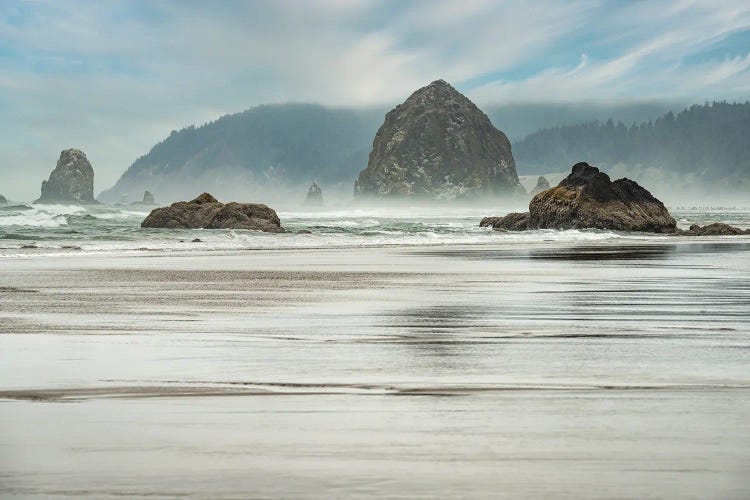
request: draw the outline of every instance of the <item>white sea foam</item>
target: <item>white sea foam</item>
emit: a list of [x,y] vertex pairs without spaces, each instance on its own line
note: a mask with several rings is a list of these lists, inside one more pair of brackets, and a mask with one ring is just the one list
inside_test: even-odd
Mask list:
[[7,226],[22,226],[44,228],[52,228],[67,225],[66,215],[78,214],[87,211],[84,207],[57,205],[33,205],[28,210],[24,205],[23,210],[13,210],[0,214],[0,227]]
[[[82,207],[55,205],[36,205],[22,209],[0,212],[0,254],[4,256],[25,256],[47,254],[86,253],[183,252],[228,251],[273,248],[283,249],[439,245],[543,246],[553,244],[571,244],[618,241],[660,242],[672,237],[661,235],[591,230],[504,232],[479,227],[478,223],[487,212],[502,215],[506,212],[472,208],[430,207],[405,208],[401,207],[341,209],[322,211],[291,212],[279,211],[282,223],[289,231],[285,234],[269,234],[251,231],[140,229],[140,222],[147,213],[131,207],[101,206]],[[675,214],[681,226],[712,220],[730,219],[741,228],[750,225],[750,212],[717,213],[713,212],[682,212]],[[301,230],[313,234],[296,234]],[[21,248],[30,244],[37,248]]]

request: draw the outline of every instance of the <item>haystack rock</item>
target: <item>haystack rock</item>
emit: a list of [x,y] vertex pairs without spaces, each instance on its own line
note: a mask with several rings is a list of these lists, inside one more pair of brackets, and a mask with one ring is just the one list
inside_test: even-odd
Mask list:
[[7,199],[2,195],[0,195],[0,204],[5,204],[7,203]]
[[544,176],[540,176],[535,187],[533,189],[530,194],[532,198],[537,194],[541,192],[550,188],[550,185],[548,181]]
[[280,233],[285,232],[275,211],[264,204],[255,204],[231,202],[226,204],[221,203],[208,193],[204,193],[190,202],[177,202],[167,207],[154,209],[141,224],[141,228],[198,229],[235,229],[256,230],[274,233]]
[[509,140],[504,133],[494,127],[487,116],[467,98],[443,80],[438,80],[413,93],[407,100],[389,112],[375,137],[367,166],[360,174],[355,184],[355,197],[360,198],[417,198],[437,200],[464,199],[484,195],[498,196],[526,194],[519,182]]
[[41,196],[35,203],[89,204],[96,203],[93,195],[94,171],[85,154],[77,149],[62,150],[55,169],[51,173],[48,181],[42,181]]
[[322,206],[323,204],[322,190],[314,181],[309,188],[305,202],[306,205],[311,206]]
[[625,178],[613,181],[604,173],[586,163],[579,163],[573,166],[572,171],[557,187],[540,192],[530,201],[528,213],[513,213],[504,217],[486,218],[479,224],[503,230],[544,229],[579,229],[590,228],[625,231],[636,231],[662,233],[677,233],[676,223],[664,205],[648,191],[633,181]]

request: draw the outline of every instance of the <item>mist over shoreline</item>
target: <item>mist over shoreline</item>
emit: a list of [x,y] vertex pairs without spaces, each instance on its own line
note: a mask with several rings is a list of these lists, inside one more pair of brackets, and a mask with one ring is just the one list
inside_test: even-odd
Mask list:
[[[262,106],[224,117],[197,128],[192,126],[176,131],[133,164],[112,187],[101,192],[98,199],[110,203],[138,200],[145,189],[152,190],[161,201],[188,199],[197,192],[209,191],[222,198],[293,204],[295,199],[301,199],[309,183],[316,182],[338,203],[349,203],[355,178],[366,164],[374,133],[382,123],[383,111],[376,109],[359,110],[303,104]],[[488,105],[484,108],[493,123],[512,138],[535,125],[540,130],[596,122],[608,117],[619,123],[632,119],[634,123],[649,123],[672,111],[669,105],[653,103],[619,104],[609,107],[603,104],[537,104],[503,106]],[[630,177],[677,204],[700,196],[706,204],[742,200],[745,181],[715,179],[714,185],[703,176],[678,174],[652,165],[596,162],[596,158],[579,158],[580,161],[593,161],[613,177]],[[517,157],[518,175],[525,176],[540,171],[538,166],[532,168],[522,157]],[[563,172],[569,169],[570,155],[562,155],[559,165],[548,165],[544,172]],[[524,139],[511,141],[523,144]],[[554,151],[547,154],[554,158]]]

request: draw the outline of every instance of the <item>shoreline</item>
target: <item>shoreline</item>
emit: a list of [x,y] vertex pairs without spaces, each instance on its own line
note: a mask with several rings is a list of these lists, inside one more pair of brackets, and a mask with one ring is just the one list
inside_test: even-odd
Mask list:
[[[22,248],[0,247],[0,261],[4,259],[28,259],[39,258],[107,256],[111,257],[154,256],[195,256],[210,255],[219,256],[268,251],[292,252],[299,251],[352,250],[440,248],[451,247],[478,247],[483,248],[496,246],[522,248],[599,245],[603,246],[620,245],[659,245],[676,243],[685,244],[716,243],[750,243],[750,235],[722,235],[702,236],[672,233],[668,234],[631,232],[619,232],[599,230],[542,230],[515,232],[505,232],[488,229],[488,233],[497,235],[497,239],[490,241],[457,242],[390,243],[352,244],[324,244],[305,246],[280,245],[252,246],[237,248],[202,248],[198,247],[202,242],[184,242],[185,245],[195,245],[191,248],[175,248],[91,249],[58,247],[56,251],[51,247]],[[575,235],[602,235],[601,239],[575,239]],[[569,239],[552,240],[544,236],[568,236]],[[533,236],[520,241],[514,241],[513,236]],[[3,252],[7,250],[19,251],[16,253]],[[310,235],[292,235],[306,237]],[[280,235],[275,235],[270,238],[275,238]]]
[[503,243],[240,251],[58,256],[0,260],[0,437],[1,495],[181,496],[246,497],[249,490],[258,497],[419,496],[428,487],[450,496],[535,498],[563,493],[577,497],[743,496],[750,459],[748,409],[736,403],[750,395],[750,314],[747,307],[750,278],[750,239],[746,237],[656,238],[577,242],[512,242]]

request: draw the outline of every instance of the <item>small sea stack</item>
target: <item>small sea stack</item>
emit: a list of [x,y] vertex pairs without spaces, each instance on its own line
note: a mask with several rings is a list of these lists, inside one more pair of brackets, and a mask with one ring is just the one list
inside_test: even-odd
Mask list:
[[548,180],[544,176],[540,176],[535,187],[531,191],[530,195],[532,198],[537,194],[545,190],[550,189],[550,185]]
[[7,203],[7,199],[2,195],[0,193],[0,204],[5,204]]
[[133,206],[155,206],[156,204],[154,196],[149,190],[145,190],[143,197],[141,201],[134,202],[129,205]]
[[254,230],[272,233],[281,233],[285,232],[275,211],[267,206],[262,204],[241,203],[233,202],[223,204],[206,192],[191,201],[187,202],[177,202],[167,207],[156,208],[147,216],[141,224],[141,228],[196,229],[233,229]]
[[322,190],[314,181],[309,188],[308,191],[305,202],[305,205],[310,206],[323,206],[323,199]]
[[142,200],[142,204],[145,205],[154,205],[156,204],[154,195],[148,190],[145,190],[144,193]]
[[55,168],[51,173],[49,179],[42,182],[41,195],[34,203],[61,204],[97,204],[93,196],[94,184],[94,170],[83,151],[76,149],[66,149],[61,152]]

